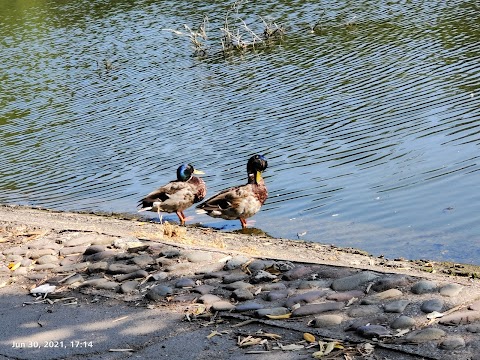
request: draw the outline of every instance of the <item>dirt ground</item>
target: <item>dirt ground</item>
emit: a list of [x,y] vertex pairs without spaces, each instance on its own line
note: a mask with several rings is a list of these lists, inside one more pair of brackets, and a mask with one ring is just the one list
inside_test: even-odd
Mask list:
[[[16,349],[13,343],[0,345],[0,359],[85,359],[151,358],[192,359],[294,359],[312,358],[311,354],[296,355],[292,352],[282,352],[248,353],[226,340],[226,335],[222,336],[221,328],[227,335],[232,328],[232,323],[215,324],[220,336],[209,337],[212,333],[212,327],[184,322],[183,310],[178,307],[139,308],[111,297],[92,302],[91,297],[79,295],[80,305],[76,307],[46,306],[24,306],[33,300],[28,291],[32,283],[20,278],[13,280],[4,278],[0,285],[0,312],[3,324],[0,328],[0,338],[16,338],[31,341],[46,341],[59,340],[74,329],[80,338],[95,341],[95,347],[48,349],[30,348]],[[382,257],[374,257],[360,250],[295,240],[269,238],[256,229],[245,232],[224,232],[195,226],[179,227],[146,222],[141,219],[119,215],[104,215],[60,212],[16,206],[0,206],[0,246],[0,250],[8,246],[8,228],[19,232],[24,231],[23,236],[34,238],[52,231],[58,233],[74,231],[127,238],[170,245],[181,249],[205,251],[230,256],[241,254],[256,258],[283,260],[306,264],[318,264],[375,271],[381,273],[400,274],[442,281],[454,281],[478,290],[480,286],[474,279],[480,274],[479,267],[450,263],[438,263],[426,260],[386,259]],[[284,339],[297,339],[302,336],[304,329],[296,328],[293,323],[282,326],[267,320],[242,326],[241,332],[248,334],[258,330],[259,323],[263,332],[280,334]],[[375,359],[407,359],[436,358],[435,352],[426,357],[413,351],[402,351],[400,347],[393,348],[379,346],[373,353],[366,351],[363,356],[349,358],[345,355],[342,359],[364,358]],[[111,323],[103,328],[102,338],[91,339],[89,329],[97,327],[101,323]],[[48,334],[35,340],[35,328],[52,329]],[[134,349],[134,353],[123,351],[125,348]],[[62,329],[61,335],[55,333],[54,329]],[[237,316],[236,323],[243,320],[241,316]],[[128,317],[128,322],[116,321]]]

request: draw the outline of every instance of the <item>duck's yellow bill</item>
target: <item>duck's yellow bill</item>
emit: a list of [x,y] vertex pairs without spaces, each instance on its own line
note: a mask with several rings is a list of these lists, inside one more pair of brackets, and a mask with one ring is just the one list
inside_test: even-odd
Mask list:
[[202,174],[206,174],[204,172],[200,170],[194,169],[193,175],[194,174],[201,175]]
[[257,171],[255,177],[256,175],[256,182],[259,183],[262,179],[261,172]]

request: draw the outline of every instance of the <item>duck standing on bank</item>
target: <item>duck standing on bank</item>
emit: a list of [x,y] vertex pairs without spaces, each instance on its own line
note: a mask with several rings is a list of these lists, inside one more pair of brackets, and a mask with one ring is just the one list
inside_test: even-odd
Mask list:
[[232,220],[239,219],[243,228],[247,227],[246,219],[256,214],[264,203],[268,196],[268,192],[261,174],[268,166],[267,160],[264,156],[257,154],[250,158],[247,164],[248,183],[244,185],[230,188],[222,191],[197,206],[197,213],[205,213],[210,216],[216,218],[222,218],[228,220]]
[[204,174],[204,172],[197,170],[190,164],[184,164],[177,168],[177,180],[172,181],[150,193],[146,197],[139,201],[139,212],[146,211],[153,211],[158,213],[160,223],[162,223],[162,217],[161,212],[171,213],[175,212],[179,218],[181,226],[185,224],[186,217],[183,211],[204,199],[206,194],[206,186],[204,181],[200,178],[193,176],[193,174]]

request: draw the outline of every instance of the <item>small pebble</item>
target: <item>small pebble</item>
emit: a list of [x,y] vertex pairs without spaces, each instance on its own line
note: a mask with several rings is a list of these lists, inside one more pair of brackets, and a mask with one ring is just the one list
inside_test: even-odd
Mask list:
[[289,313],[288,309],[284,307],[277,307],[275,308],[271,308],[261,309],[255,310],[255,316],[259,317],[259,318],[271,316],[275,316],[284,315]]
[[95,253],[91,255],[84,256],[85,261],[92,262],[104,260],[112,257],[115,256],[116,252],[112,250],[106,250],[101,252]]
[[169,275],[168,273],[163,271],[161,271],[151,274],[152,278],[156,281],[159,281],[167,279]]
[[133,254],[125,252],[120,252],[122,253],[116,253],[114,257],[116,261],[129,260],[135,257],[135,254]]
[[313,290],[315,291],[311,291],[296,295],[288,298],[285,305],[290,308],[295,304],[299,304],[304,305],[302,304],[310,303],[322,297],[326,294],[326,291],[322,290]]
[[[22,256],[27,254],[28,250],[28,249],[18,246],[14,246],[16,247],[12,247],[4,249],[2,253],[4,254],[2,255],[18,255]],[[37,258],[44,255],[46,254],[41,254],[43,255],[37,256]],[[29,257],[31,257],[30,255]]]
[[58,264],[59,260],[57,256],[51,255],[44,255],[36,260],[36,263],[40,265],[49,264]]
[[92,236],[91,245],[105,245],[109,246],[112,245],[117,238],[112,236],[104,235],[100,235],[96,234]]
[[257,270],[253,275],[251,279],[252,283],[270,282],[276,279],[278,277],[266,271],[262,270]]
[[144,270],[138,270],[131,273],[125,274],[116,275],[115,278],[117,280],[121,282],[126,280],[131,279],[145,278],[150,274]]
[[447,284],[439,289],[439,291],[442,296],[451,297],[457,296],[462,290],[463,288],[464,287],[458,284]]
[[84,255],[91,255],[96,253],[101,252],[106,250],[105,246],[101,245],[94,245],[87,247],[84,252]]
[[195,286],[196,284],[194,280],[190,278],[188,278],[182,277],[184,278],[180,278],[175,284],[175,287],[178,288],[191,288]]
[[327,302],[325,303],[313,304],[309,304],[299,307],[292,311],[292,316],[304,316],[313,315],[329,311],[341,310],[344,306],[344,304],[339,302]]
[[[198,275],[204,275],[212,273],[219,273],[223,268],[223,264],[219,263],[213,263],[215,264],[210,264],[202,266],[203,267],[197,270],[196,270],[195,274]],[[227,272],[223,272],[224,276]]]
[[303,278],[311,274],[314,271],[310,268],[312,267],[302,266],[297,266],[283,274],[283,277],[287,280],[294,280]]
[[393,301],[384,305],[384,310],[385,312],[396,313],[402,313],[410,302],[409,300],[395,300],[397,301]]
[[140,268],[136,265],[130,265],[118,263],[114,263],[109,265],[107,272],[111,274],[122,274],[131,273],[140,270]]
[[131,280],[124,283],[120,286],[120,292],[126,294],[127,294],[131,293],[135,291],[139,284],[139,282],[135,280]]
[[288,261],[277,261],[274,263],[274,267],[280,271],[283,272],[289,271],[295,268],[295,266],[292,262]]
[[87,248],[87,246],[78,246],[76,247],[65,247],[59,250],[59,254],[62,256],[66,256],[74,254],[84,254],[84,253]]
[[330,327],[338,325],[342,322],[342,317],[339,315],[332,314],[328,314],[326,315],[322,315],[318,316],[314,319],[313,326],[316,328],[323,328]]
[[374,315],[380,312],[382,310],[376,305],[361,305],[361,306],[350,308],[347,312],[348,315],[353,318],[362,317]]
[[229,290],[246,289],[250,289],[254,287],[252,284],[242,281],[235,281],[237,282],[230,283],[225,285],[225,289]]
[[370,271],[363,271],[356,274],[334,280],[331,286],[333,290],[338,291],[344,291],[353,290],[365,283],[377,279],[378,275]]
[[196,299],[196,295],[194,294],[184,294],[173,297],[171,300],[173,302],[191,303],[192,302]]
[[239,301],[251,300],[254,299],[254,296],[249,290],[245,289],[238,289],[233,291],[232,296],[235,299]]
[[193,252],[184,252],[182,255],[186,257],[189,262],[196,263],[207,262],[212,260],[212,256],[211,253],[202,251],[195,251]]
[[198,300],[202,303],[208,306],[210,306],[216,302],[223,300],[219,297],[215,295],[211,294],[204,294],[206,295],[202,295]]
[[282,290],[286,289],[286,285],[285,284],[280,282],[278,282],[274,283],[262,284],[262,290],[267,291]]
[[272,260],[263,260],[257,259],[253,261],[248,265],[248,269],[253,273],[256,271],[261,270],[265,270],[265,269],[273,266],[274,265],[274,261]]
[[169,287],[164,285],[158,285],[153,287],[147,292],[146,297],[151,300],[156,301],[161,300],[165,298],[165,296],[171,295],[173,294],[173,290]]
[[440,344],[440,348],[448,350],[452,350],[461,348],[465,347],[465,340],[460,336],[447,336]]
[[111,281],[108,280],[104,278],[99,278],[95,279],[92,279],[86,280],[82,283],[79,285],[83,287],[88,286],[93,287],[98,289],[111,290],[116,290],[118,286],[118,283]]
[[401,315],[393,321],[389,326],[393,329],[404,329],[411,328],[415,326],[415,320],[412,318],[407,316]]
[[62,244],[66,247],[86,246],[90,246],[93,239],[93,238],[94,237],[89,234],[79,234],[79,236],[75,238],[66,241]]
[[436,282],[428,280],[421,280],[413,285],[411,288],[412,293],[417,294],[423,294],[427,293],[436,292],[437,290],[437,286]]
[[455,325],[470,324],[479,320],[480,320],[480,312],[478,311],[474,311],[468,310],[466,311],[461,311],[445,316],[439,320],[439,323],[445,325]]
[[240,312],[251,311],[262,309],[264,308],[264,305],[256,302],[254,301],[247,301],[236,305],[235,310],[236,312]]
[[236,282],[245,280],[249,278],[250,277],[246,274],[242,272],[234,272],[223,276],[223,282],[224,284],[228,284]]
[[438,340],[446,335],[445,331],[442,330],[437,328],[425,328],[423,329],[414,331],[407,334],[404,338],[405,342],[416,343],[420,343]]
[[144,254],[146,255],[139,255],[132,258],[131,261],[134,264],[142,268],[148,267],[150,265],[155,264],[155,261],[152,256],[148,255]]
[[375,292],[380,292],[391,289],[400,287],[405,286],[408,284],[408,277],[404,275],[387,275],[387,276],[377,279],[373,286],[372,285],[372,290],[377,291]]
[[162,256],[168,258],[174,258],[179,257],[181,253],[180,252],[179,250],[174,249],[172,250],[164,250],[160,252],[160,256]]
[[59,268],[61,266],[57,266],[56,264],[45,263],[47,264],[42,264],[34,265],[33,270],[37,271],[52,270]]
[[204,284],[202,285],[200,285],[193,288],[192,291],[198,293],[202,295],[207,294],[211,292],[215,289],[215,287],[210,285]]
[[339,292],[331,294],[326,297],[327,300],[341,301],[346,302],[352,299],[353,298],[361,298],[365,296],[365,294],[363,291],[355,290],[350,290],[352,291],[343,292]]
[[434,299],[426,300],[421,304],[420,308],[423,312],[428,314],[435,311],[440,312],[442,311],[444,305],[444,301],[442,299],[438,299]]
[[289,297],[290,291],[286,289],[284,290],[276,290],[268,292],[265,299],[268,301],[275,301]]
[[466,328],[467,331],[473,333],[480,333],[480,324],[471,324],[473,325],[468,325]]
[[[33,260],[26,258],[25,258],[20,262],[22,267],[28,267],[32,265],[33,264]],[[61,265],[63,265],[62,262]]]
[[[28,254],[20,254],[17,252],[10,255],[25,255],[34,260],[46,255],[55,255],[59,254],[63,256],[66,255],[62,253],[63,248],[58,251],[54,249],[50,249],[48,248],[46,249],[36,249],[27,253]],[[69,252],[65,253],[68,254],[68,253]]]
[[403,295],[401,291],[397,289],[390,289],[367,297],[363,299],[362,298],[361,304],[372,305],[370,304],[375,304],[385,301],[383,300],[397,298]]
[[352,322],[350,324],[345,330],[346,331],[356,331],[359,327],[371,325],[381,325],[385,324],[388,320],[387,316],[383,314],[375,314],[374,316],[366,318],[362,318],[356,319]]
[[[177,260],[172,259],[164,257],[159,258],[155,259],[155,262],[161,266],[164,267],[170,266],[178,263]],[[130,256],[133,254],[129,254]]]
[[144,245],[139,241],[135,238],[121,238],[119,239],[115,239],[113,242],[113,246],[118,249],[127,250],[130,248],[134,248]]
[[91,264],[87,262],[82,262],[80,263],[62,266],[60,266],[52,270],[53,271],[59,273],[65,273],[74,272],[85,271],[88,267]]
[[480,300],[478,300],[468,306],[468,308],[469,310],[480,311]]
[[82,261],[83,257],[80,255],[70,255],[72,256],[67,256],[63,259],[60,261],[60,265],[63,266],[68,265],[75,264],[81,261]]
[[[7,255],[6,258],[6,262],[15,263],[23,261],[23,257],[20,255]],[[58,259],[57,260],[58,262]]]
[[243,264],[247,263],[250,259],[248,257],[240,255],[241,256],[236,256],[230,259],[225,263],[224,268],[226,270],[232,270],[236,269],[241,268]]
[[324,288],[328,288],[330,287],[332,282],[329,280],[304,280],[299,283],[297,289],[311,289]]
[[371,339],[374,338],[378,338],[385,337],[390,335],[390,331],[385,327],[380,325],[369,325],[365,326],[362,326],[358,328],[357,327],[356,333],[362,337]]
[[87,270],[89,273],[102,272],[107,270],[109,266],[110,265],[106,262],[103,261],[99,262],[93,263],[89,265]]
[[72,285],[77,283],[81,283],[85,281],[85,280],[82,275],[78,274],[74,274],[76,275],[71,276],[66,280],[62,282],[62,285]]
[[127,250],[128,253],[137,253],[142,252],[148,250],[149,246],[150,245],[144,244],[143,243],[143,246],[141,242],[137,244],[135,241],[133,245],[129,245],[126,250]]
[[229,302],[225,300],[219,300],[221,301],[214,302],[211,307],[213,311],[230,311],[235,309],[235,305],[234,305]]
[[170,265],[165,267],[165,271],[169,272],[188,273],[191,271],[191,264],[187,262],[183,262],[185,263],[178,263]]
[[[28,272],[30,270],[26,267],[20,267],[18,268],[14,271],[15,275],[26,275]],[[44,265],[38,265],[41,266],[46,266]]]

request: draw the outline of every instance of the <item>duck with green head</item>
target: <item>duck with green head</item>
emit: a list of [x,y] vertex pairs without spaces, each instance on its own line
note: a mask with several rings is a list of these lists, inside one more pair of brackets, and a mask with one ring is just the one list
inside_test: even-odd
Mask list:
[[197,213],[205,213],[210,216],[216,218],[222,218],[228,220],[233,220],[238,219],[241,223],[242,228],[247,228],[247,223],[246,219],[257,213],[268,197],[268,192],[261,174],[267,167],[268,163],[266,159],[263,155],[256,154],[250,158],[247,164],[247,171],[248,179],[247,184],[226,189],[215,195],[197,206]]
[[206,193],[206,187],[205,183],[201,178],[193,176],[193,174],[204,174],[204,172],[197,170],[190,164],[184,164],[177,168],[177,179],[172,181],[150,193],[145,197],[139,201],[139,212],[146,211],[153,211],[158,213],[160,222],[162,222],[161,212],[171,213],[175,212],[179,218],[181,226],[185,224],[186,217],[183,212],[194,204],[204,200]]

